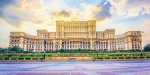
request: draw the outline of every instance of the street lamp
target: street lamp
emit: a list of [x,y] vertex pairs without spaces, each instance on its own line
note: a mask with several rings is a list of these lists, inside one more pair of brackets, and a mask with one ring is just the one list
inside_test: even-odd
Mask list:
[[45,56],[46,46],[45,46],[47,42],[46,41],[45,39],[44,42],[44,58],[45,60]]
[[[140,42],[141,54],[141,58],[143,56],[142,51],[142,44],[141,46],[142,41],[140,39],[139,44]],[[144,33],[145,32],[141,31],[141,37],[143,32]]]
[[98,41],[96,39],[96,44],[97,56],[97,60],[98,58]]
[[45,49],[44,51],[44,60],[45,58]]
[[65,53],[66,51],[66,40],[64,40],[64,41]]
[[98,58],[98,41],[96,41],[96,45],[97,51],[97,60]]
[[143,54],[142,53],[142,46],[141,45],[142,41],[141,40],[139,41],[140,45],[141,53],[141,58]]

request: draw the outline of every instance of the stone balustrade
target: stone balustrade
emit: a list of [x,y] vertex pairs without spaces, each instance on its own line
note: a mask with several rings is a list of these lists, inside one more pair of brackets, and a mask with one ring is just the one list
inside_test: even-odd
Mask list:
[[69,60],[71,58],[73,58],[77,61],[94,61],[92,60],[99,61],[111,60],[109,61],[114,60],[150,60],[150,58],[147,58],[146,56],[142,58],[138,56],[139,57],[129,57],[131,58],[127,57],[123,57],[119,58],[120,57],[112,58],[113,57],[107,58],[103,57],[102,59],[95,59],[92,57],[53,57],[50,59],[44,59],[36,58],[38,59],[33,58],[35,59],[31,58],[30,59],[24,58],[20,58],[22,59],[16,58],[17,59],[7,58],[8,59],[2,58],[0,61],[1,62],[41,62],[42,59],[42,62],[65,62]]

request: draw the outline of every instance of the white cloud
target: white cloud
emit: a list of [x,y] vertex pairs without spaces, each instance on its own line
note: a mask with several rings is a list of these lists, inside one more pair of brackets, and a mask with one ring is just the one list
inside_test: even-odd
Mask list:
[[70,6],[66,6],[68,5],[61,0],[46,0],[42,2],[44,2],[45,9],[48,13],[51,12],[58,11],[68,8]]
[[89,4],[83,3],[80,4],[83,9],[82,10],[77,8],[69,7],[63,10],[59,11],[55,11],[51,13],[52,18],[58,19],[59,18],[69,18],[71,20],[92,20],[90,19],[100,21],[104,20],[108,18],[111,18],[110,7],[106,5],[108,4],[100,5],[96,5],[98,6]]
[[124,15],[130,17],[138,16],[140,14],[150,14],[150,0],[109,0],[110,4],[112,5],[111,10],[112,13],[116,13],[120,15]]
[[20,26],[22,22],[29,21],[35,23],[42,23],[43,21],[42,19],[37,17],[39,14],[40,13],[41,13],[43,9],[44,11],[44,6],[42,4],[42,0],[19,0],[20,6],[21,7],[17,7],[13,5],[9,5],[3,8],[3,11],[1,11],[2,13],[2,17],[1,17],[3,20],[11,25],[16,26]]

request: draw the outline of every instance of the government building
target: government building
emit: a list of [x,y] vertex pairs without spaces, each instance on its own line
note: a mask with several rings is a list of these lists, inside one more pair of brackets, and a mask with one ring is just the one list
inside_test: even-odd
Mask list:
[[18,46],[22,48],[26,51],[33,51],[37,52],[44,51],[64,49],[69,50],[79,50],[77,49],[86,50],[106,50],[110,51],[115,50],[128,50],[137,49],[141,50],[142,48],[141,40],[142,41],[141,35],[141,31],[128,31],[123,34],[117,35],[115,35],[115,29],[107,29],[104,31],[96,31],[96,20],[89,20],[87,21],[56,21],[56,32],[49,32],[46,30],[37,30],[37,35],[31,35],[27,34],[24,32],[10,32],[9,46],[11,47],[14,46]]

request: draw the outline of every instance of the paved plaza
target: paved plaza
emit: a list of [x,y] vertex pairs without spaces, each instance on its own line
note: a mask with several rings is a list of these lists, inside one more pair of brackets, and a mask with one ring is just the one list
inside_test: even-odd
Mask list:
[[0,75],[150,75],[150,61],[101,61],[99,62],[0,62]]

